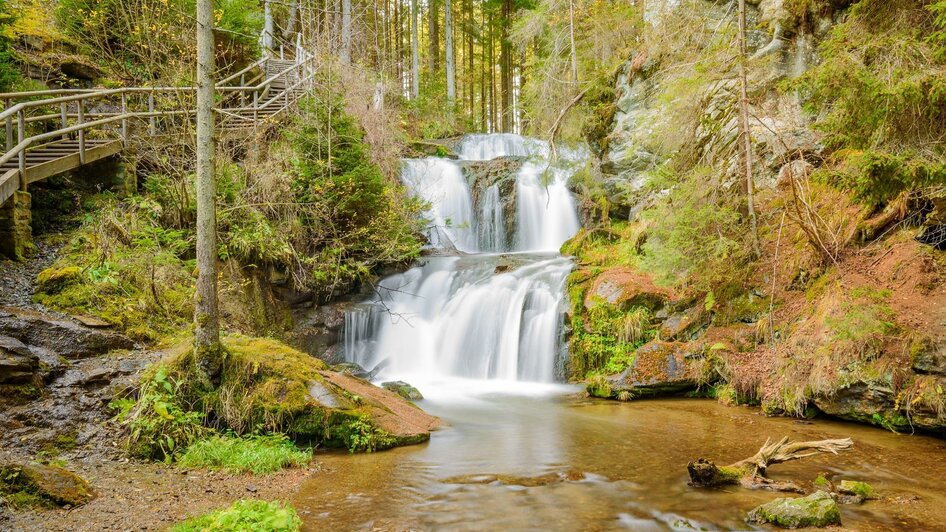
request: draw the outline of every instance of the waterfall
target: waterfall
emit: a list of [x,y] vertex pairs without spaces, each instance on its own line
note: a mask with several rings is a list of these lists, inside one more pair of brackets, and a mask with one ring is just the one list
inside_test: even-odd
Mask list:
[[[475,195],[458,162],[436,157],[405,160],[401,178],[412,193],[430,203],[428,236],[431,246],[442,251],[435,256],[426,256],[411,270],[384,278],[376,288],[376,296],[350,310],[345,317],[344,352],[347,359],[370,369],[384,363],[381,378],[403,378],[413,383],[452,378],[554,382],[561,353],[560,332],[563,315],[564,284],[573,264],[557,253],[560,246],[579,229],[575,201],[566,184],[573,171],[570,164],[550,164],[548,143],[511,134],[469,135],[462,140],[459,151],[462,160],[489,160],[499,157],[525,158],[515,177],[516,211],[510,214],[505,207],[500,188],[495,183],[479,191],[476,209],[472,201]],[[573,162],[584,155],[572,150],[562,159]]]

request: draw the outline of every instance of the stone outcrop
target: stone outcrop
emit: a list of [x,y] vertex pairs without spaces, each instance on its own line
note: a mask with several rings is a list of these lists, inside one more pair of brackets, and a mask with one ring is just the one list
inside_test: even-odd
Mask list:
[[125,336],[105,329],[89,327],[70,317],[22,308],[0,307],[0,335],[14,338],[29,346],[50,350],[60,356],[70,359],[75,359],[99,355],[117,349],[131,349],[135,344]]
[[649,277],[631,268],[623,267],[617,267],[605,271],[594,278],[590,288],[586,294],[584,303],[586,308],[590,308],[597,301],[602,301],[614,306],[624,309],[639,306],[652,310],[660,309],[667,300],[675,295],[669,290],[657,287]]

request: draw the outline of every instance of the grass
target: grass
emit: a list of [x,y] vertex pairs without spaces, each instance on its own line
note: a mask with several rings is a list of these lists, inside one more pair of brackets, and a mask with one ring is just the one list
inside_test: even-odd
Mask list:
[[276,472],[285,467],[303,467],[311,461],[312,453],[311,449],[300,449],[286,436],[282,434],[254,435],[242,437],[231,435],[215,435],[191,444],[178,459],[178,464],[186,468],[205,468],[213,470],[221,470],[231,473],[249,472],[258,475]]
[[257,500],[238,500],[229,507],[187,520],[171,527],[171,532],[199,532],[211,530],[221,532],[233,531],[278,532],[287,532],[299,530],[301,526],[301,520],[295,510],[287,504]]

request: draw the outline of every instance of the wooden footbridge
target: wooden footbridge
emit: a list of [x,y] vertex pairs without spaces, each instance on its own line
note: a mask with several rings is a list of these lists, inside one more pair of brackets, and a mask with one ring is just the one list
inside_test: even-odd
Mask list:
[[[65,89],[0,94],[6,106],[0,116],[0,128],[5,128],[6,150],[0,158],[0,252],[9,256],[21,256],[17,243],[7,241],[22,238],[24,218],[29,226],[29,212],[18,215],[15,194],[28,191],[29,184],[72,170],[124,151],[134,138],[170,136],[193,133],[196,110],[196,87],[133,87],[101,90]],[[313,59],[297,48],[296,59],[287,59],[281,51],[278,56],[267,57],[217,82],[218,99],[216,129],[218,135],[236,134],[257,128],[289,109],[313,85],[316,69]]]

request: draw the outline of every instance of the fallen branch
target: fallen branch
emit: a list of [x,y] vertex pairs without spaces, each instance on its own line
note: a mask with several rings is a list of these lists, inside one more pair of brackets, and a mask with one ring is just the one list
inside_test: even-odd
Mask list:
[[802,442],[790,442],[786,436],[773,444],[770,438],[754,456],[726,466],[717,466],[712,462],[701,458],[695,462],[689,463],[687,467],[691,486],[712,487],[727,485],[740,485],[752,489],[768,489],[778,491],[791,491],[800,493],[804,491],[796,484],[789,481],[774,481],[765,477],[766,469],[772,465],[824,453],[836,454],[840,451],[850,449],[853,445],[851,438]]

